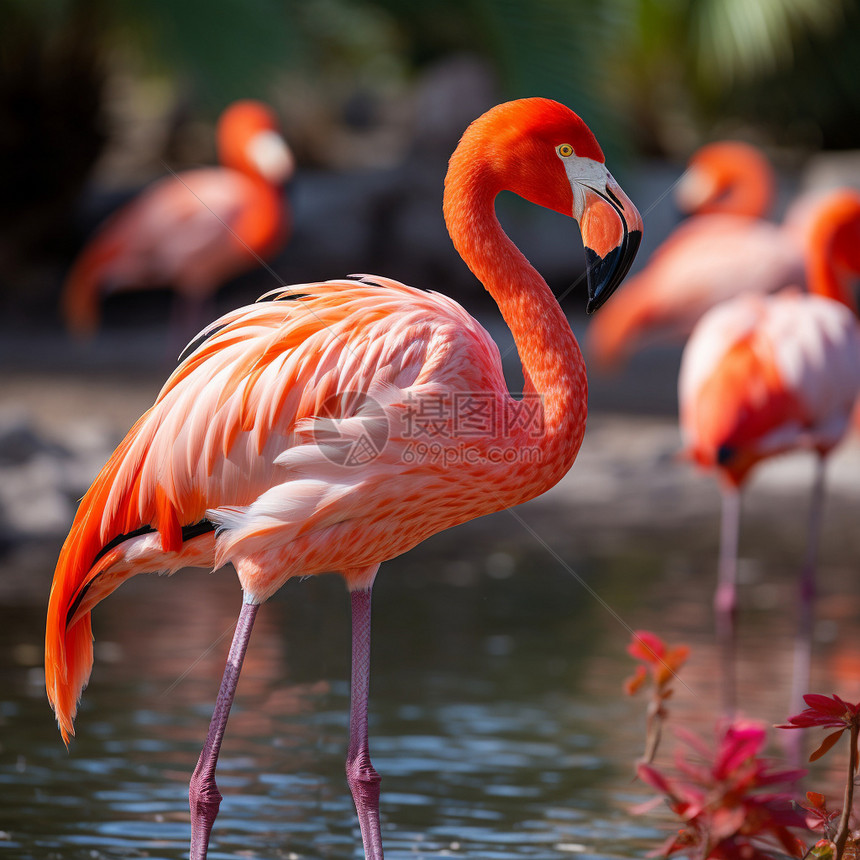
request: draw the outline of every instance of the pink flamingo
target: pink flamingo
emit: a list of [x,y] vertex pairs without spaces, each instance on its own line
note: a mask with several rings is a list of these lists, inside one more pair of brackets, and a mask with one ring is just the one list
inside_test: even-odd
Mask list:
[[819,454],[811,502],[808,548],[800,585],[800,606],[792,707],[796,707],[808,685],[817,551],[824,486],[824,458],[845,434],[860,387],[860,332],[846,275],[860,272],[860,194],[842,189],[820,198],[811,217],[806,256],[807,279],[812,295],[790,290],[776,296],[744,295],[718,305],[702,317],[684,350],[679,383],[680,418],[686,449],[695,462],[716,473],[722,485],[723,507],[718,586],[715,601],[718,634],[724,655],[726,708],[734,708],[733,649],[736,596],[736,565],[740,512],[740,489],[752,468],[761,460],[794,449],[808,449]]
[[177,292],[184,315],[199,329],[206,303],[224,283],[274,254],[288,239],[291,218],[281,198],[281,186],[294,173],[293,155],[278,131],[277,121],[271,111],[259,102],[246,100],[233,103],[218,119],[217,140],[221,166],[191,170],[160,179],[108,219],[89,241],[69,271],[62,293],[62,309],[69,329],[80,336],[91,335],[99,322],[101,297],[114,292],[168,286]]
[[[72,733],[77,704],[92,667],[91,609],[126,578],[145,571],[235,565],[245,595],[208,735],[190,786],[192,860],[204,858],[220,800],[214,777],[216,761],[253,622],[260,604],[292,577],[337,570],[352,594],[353,648],[349,747],[346,768],[368,859],[383,858],[378,807],[380,782],[369,757],[367,721],[371,588],[379,566],[442,529],[525,501],[547,490],[569,470],[581,443],[586,416],[586,380],[583,359],[562,311],[545,282],[503,232],[494,214],[494,198],[505,189],[578,220],[586,249],[590,311],[602,304],[626,274],[641,238],[641,216],[605,168],[603,153],[580,117],[552,100],[526,99],[497,106],[470,125],[451,159],[445,186],[444,215],[454,246],[497,302],[517,344],[526,381],[522,400],[513,399],[506,389],[498,349],[485,330],[457,304],[443,296],[379,278],[310,284],[279,290],[277,299],[234,310],[210,326],[207,339],[173,372],[152,408],[136,423],[85,495],[59,558],[50,599],[46,636],[46,687],[66,743]],[[429,446],[422,447],[421,422],[430,415]]]
[[597,317],[588,328],[587,352],[603,368],[619,367],[636,350],[653,343],[686,339],[701,316],[711,307],[734,296],[751,292],[770,293],[803,280],[803,253],[790,216],[782,227],[761,219],[773,199],[773,175],[765,156],[749,145],[736,142],[722,142],[709,145],[695,154],[676,190],[681,207],[695,216],[678,227],[651,257],[647,265],[627,282],[618,301]]

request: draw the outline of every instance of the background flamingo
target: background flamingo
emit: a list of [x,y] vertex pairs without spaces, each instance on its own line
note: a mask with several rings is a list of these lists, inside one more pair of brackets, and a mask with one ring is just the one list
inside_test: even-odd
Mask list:
[[[235,310],[210,326],[208,338],[173,372],[154,405],[132,429],[84,497],[57,565],[50,601],[46,640],[46,686],[65,740],[72,734],[77,702],[92,667],[91,609],[126,578],[143,571],[235,564],[245,595],[207,740],[191,782],[192,859],[204,858],[220,800],[213,774],[244,654],[259,605],[291,577],[338,570],[352,593],[353,659],[347,776],[356,805],[367,858],[382,858],[378,811],[379,779],[370,762],[367,732],[371,588],[379,565],[446,527],[533,498],[557,482],[570,468],[583,438],[586,409],[586,371],[574,337],[550,289],[502,231],[493,211],[495,195],[506,189],[578,220],[589,260],[589,310],[603,303],[628,271],[641,237],[641,217],[606,169],[599,145],[580,118],[557,102],[529,98],[496,107],[469,126],[452,158],[445,186],[444,215],[454,246],[496,301],[517,342],[526,381],[523,400],[514,400],[506,390],[498,349],[483,328],[452,300],[386,280],[334,281],[283,289],[278,299]],[[415,405],[424,402],[446,407],[444,427],[435,426],[439,457],[414,456]],[[492,413],[480,432],[459,433],[453,402],[480,397]]]
[[772,203],[774,182],[771,168],[763,155],[750,145],[734,142],[718,142],[703,148],[692,159],[676,191],[680,206],[695,216],[678,227],[654,253],[646,266],[625,284],[622,301],[616,302],[590,324],[587,341],[588,353],[601,367],[618,367],[634,352],[651,343],[684,339],[707,310],[722,301],[748,292],[769,293],[803,280],[802,244],[791,216],[782,227],[761,219]]
[[164,286],[176,291],[188,336],[205,324],[206,302],[230,279],[259,265],[261,260],[272,256],[288,240],[290,216],[281,193],[281,186],[294,173],[293,155],[278,131],[277,121],[271,111],[259,102],[245,100],[232,104],[220,117],[217,129],[217,142],[221,166],[191,170],[160,179],[108,219],[95,233],[74,263],[63,288],[62,307],[68,327],[78,335],[90,335],[98,324],[102,297],[116,292]]
[[725,214],[758,218],[767,218],[773,203],[775,188],[775,178],[769,161],[757,147],[744,142],[727,140],[710,143],[697,150],[688,162],[686,170],[675,189],[675,199],[682,211],[689,215]]
[[824,458],[845,434],[860,387],[860,334],[846,275],[860,272],[860,195],[852,191],[838,191],[819,199],[808,238],[807,277],[812,296],[789,291],[776,296],[746,295],[721,304],[702,317],[684,351],[679,386],[681,425],[687,451],[698,464],[716,473],[722,485],[723,499],[719,583],[715,599],[718,634],[724,650],[726,681],[725,702],[730,709],[734,704],[733,657],[733,616],[736,604],[736,570],[741,488],[753,466],[763,459],[793,449],[813,450],[819,455],[811,503],[808,551],[801,581],[800,617],[792,708],[808,685],[815,569],[824,484]]

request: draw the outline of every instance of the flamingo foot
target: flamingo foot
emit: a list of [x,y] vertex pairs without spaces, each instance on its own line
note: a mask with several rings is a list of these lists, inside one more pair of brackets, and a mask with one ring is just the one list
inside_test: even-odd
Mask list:
[[189,787],[189,799],[191,814],[191,835],[190,856],[191,860],[202,860],[206,858],[211,832],[220,807],[222,797],[214,778],[214,769],[206,768],[203,761],[202,753],[191,779]]
[[212,828],[218,813],[222,796],[217,786],[214,775],[220,749],[251,631],[259,605],[243,604],[232,642],[208,734],[189,785],[189,799],[191,814],[191,829],[190,860],[205,860]]
[[371,763],[366,746],[356,755],[347,757],[346,771],[347,779],[356,807],[367,860],[379,860],[383,857],[379,816],[379,803],[381,778]]

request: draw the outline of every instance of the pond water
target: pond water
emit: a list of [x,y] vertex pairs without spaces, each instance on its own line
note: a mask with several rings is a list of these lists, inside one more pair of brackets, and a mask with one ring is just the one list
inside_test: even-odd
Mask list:
[[[649,790],[632,781],[632,765],[642,747],[644,701],[624,697],[620,686],[633,667],[624,652],[630,628],[652,628],[668,639],[689,641],[694,654],[672,709],[687,726],[706,732],[716,713],[716,659],[711,636],[710,603],[715,560],[696,543],[662,554],[616,542],[611,553],[586,555],[570,548],[570,535],[546,535],[547,543],[561,547],[556,558],[508,512],[435,538],[382,568],[375,588],[371,690],[371,752],[382,781],[383,831],[387,858],[456,857],[483,858],[641,857],[664,839],[669,819],[632,815],[629,807],[650,797]],[[46,702],[41,660],[44,604],[25,601],[0,607],[0,855],[24,860],[187,857],[187,784],[206,731],[241,596],[234,574],[226,569],[216,574],[188,570],[171,578],[137,577],[96,609],[96,665],[77,723],[78,736],[66,753]],[[361,858],[359,831],[343,771],[348,711],[349,603],[340,579],[328,576],[288,584],[258,615],[219,765],[218,780],[224,799],[211,842],[211,860],[230,858]],[[791,571],[765,559],[746,566],[742,626],[741,698],[748,711],[770,723],[785,719],[785,681],[791,662]],[[816,667],[821,692],[855,693],[858,682],[856,628],[858,590],[850,563],[837,554],[825,560],[826,593]],[[32,571],[48,588],[50,569]]]

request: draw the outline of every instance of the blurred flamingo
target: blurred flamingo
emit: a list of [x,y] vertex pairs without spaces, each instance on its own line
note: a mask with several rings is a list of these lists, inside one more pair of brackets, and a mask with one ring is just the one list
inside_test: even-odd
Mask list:
[[[512,399],[506,388],[498,350],[486,331],[457,304],[443,296],[378,278],[310,284],[279,290],[275,299],[235,310],[209,326],[208,336],[174,372],[151,409],[132,428],[83,499],[59,559],[51,592],[46,637],[46,686],[65,741],[72,733],[77,703],[92,668],[91,609],[125,579],[138,573],[235,564],[245,598],[208,735],[190,786],[193,860],[204,858],[220,800],[213,772],[247,644],[258,606],[293,576],[340,571],[352,595],[353,657],[347,778],[354,798],[367,858],[383,857],[378,813],[379,779],[369,760],[367,723],[371,588],[379,566],[438,531],[534,497],[555,484],[570,468],[583,438],[586,410],[586,368],[567,321],[545,282],[505,235],[494,214],[494,198],[506,189],[579,221],[588,260],[589,311],[601,305],[625,276],[641,239],[641,217],[606,169],[600,146],[582,120],[563,105],[544,99],[526,99],[497,106],[470,125],[451,159],[444,194],[444,216],[455,247],[497,302],[517,344],[526,378],[523,399]],[[426,438],[414,431],[425,405],[432,420]],[[466,408],[467,425],[457,423]]]
[[761,219],[772,203],[774,182],[771,168],[763,155],[752,146],[738,142],[718,142],[705,147],[693,157],[675,192],[683,210],[696,216],[679,226],[651,256],[647,266],[627,281],[620,299],[594,320],[588,330],[587,352],[602,368],[616,368],[637,350],[652,343],[684,340],[707,309],[734,296],[750,292],[769,293],[803,280],[803,257],[794,217],[788,217],[782,227]]
[[111,216],[96,232],[72,266],[62,291],[62,310],[69,329],[79,336],[90,336],[99,324],[101,299],[116,292],[167,286],[176,292],[185,337],[203,326],[207,303],[228,280],[260,264],[283,246],[290,232],[290,216],[282,198],[281,186],[293,173],[294,163],[291,151],[279,133],[276,118],[264,104],[245,99],[229,106],[218,120],[217,142],[221,166],[189,170],[160,179]]
[[680,418],[686,449],[694,461],[716,473],[722,485],[723,503],[719,583],[715,598],[717,628],[724,656],[726,708],[734,708],[733,656],[736,597],[736,565],[740,512],[740,489],[754,465],[761,460],[790,450],[807,449],[818,453],[811,503],[808,548],[800,585],[800,604],[792,708],[808,688],[816,562],[823,498],[825,457],[845,434],[860,387],[860,333],[848,281],[850,273],[860,273],[860,193],[841,189],[819,198],[811,218],[806,255],[807,281],[812,295],[789,289],[776,296],[744,295],[718,305],[702,317],[684,350],[679,383]]
[[699,148],[690,159],[685,172],[675,189],[675,198],[682,211],[689,215],[727,214],[752,218],[763,218],[767,216],[773,203],[775,181],[770,162],[756,146],[740,141],[717,141]]

